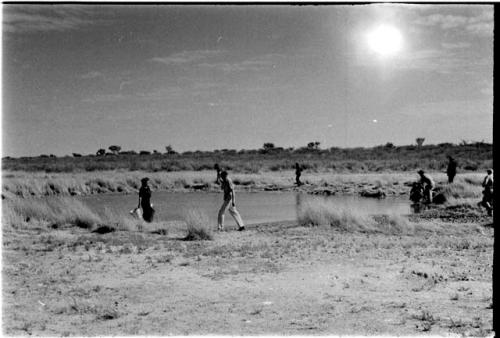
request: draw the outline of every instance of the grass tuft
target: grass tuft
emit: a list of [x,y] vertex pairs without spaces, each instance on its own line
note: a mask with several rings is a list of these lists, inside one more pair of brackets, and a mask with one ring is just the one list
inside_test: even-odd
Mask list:
[[209,219],[207,215],[199,210],[195,209],[191,209],[186,212],[184,217],[187,227],[187,234],[184,239],[189,241],[200,240],[212,240],[213,236],[211,231],[209,227]]
[[337,206],[332,202],[321,199],[307,199],[300,203],[297,209],[297,216],[299,225],[306,226],[312,226],[329,225],[336,228],[348,231],[368,231],[373,230],[373,222],[369,217],[349,208],[341,208]]

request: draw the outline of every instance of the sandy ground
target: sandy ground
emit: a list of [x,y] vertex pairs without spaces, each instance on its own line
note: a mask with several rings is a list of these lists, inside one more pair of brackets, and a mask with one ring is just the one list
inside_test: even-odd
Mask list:
[[98,335],[260,335],[267,334],[290,335],[448,335],[485,336],[492,332],[492,276],[493,230],[486,220],[464,223],[447,223],[432,219],[421,221],[425,229],[410,235],[387,235],[379,233],[342,232],[328,227],[302,227],[293,222],[249,226],[246,232],[229,231],[215,234],[212,241],[183,241],[184,228],[182,224],[165,224],[168,234],[153,234],[147,227],[140,232],[119,231],[101,235],[83,229],[9,228],[3,230],[3,333],[9,335],[91,336]]

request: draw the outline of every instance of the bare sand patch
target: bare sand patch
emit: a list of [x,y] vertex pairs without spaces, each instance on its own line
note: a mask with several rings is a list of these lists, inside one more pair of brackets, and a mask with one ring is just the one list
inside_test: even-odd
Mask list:
[[[3,235],[3,333],[10,335],[148,335],[243,334],[317,335],[340,334],[375,335],[457,334],[483,336],[490,334],[492,325],[491,290],[493,239],[493,229],[472,223],[440,224],[437,231],[417,231],[413,234],[398,235],[341,231],[330,227],[302,227],[293,222],[249,226],[246,232],[229,231],[215,234],[212,241],[184,241],[186,227],[181,224],[166,224],[169,229],[166,235],[151,233],[147,227],[139,231],[121,231],[100,235],[78,228],[51,229],[47,228],[5,228]],[[423,220],[426,227],[437,222]],[[445,231],[447,225],[458,231]]]

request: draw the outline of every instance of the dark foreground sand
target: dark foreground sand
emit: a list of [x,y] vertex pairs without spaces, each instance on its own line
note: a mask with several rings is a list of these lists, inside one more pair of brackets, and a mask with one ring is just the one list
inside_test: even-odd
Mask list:
[[64,229],[6,228],[3,233],[3,333],[10,335],[183,335],[226,334],[237,335],[288,334],[301,335],[354,334],[359,335],[445,335],[454,334],[484,336],[492,332],[492,276],[493,230],[488,219],[479,219],[445,222],[432,218],[416,220],[417,230],[407,235],[373,233],[343,232],[327,227],[302,227],[293,222],[248,227],[248,231],[216,233],[212,241],[187,242],[180,239],[185,235],[182,224],[168,224],[168,234],[153,234],[146,228],[139,232],[119,231],[102,235],[73,227]]

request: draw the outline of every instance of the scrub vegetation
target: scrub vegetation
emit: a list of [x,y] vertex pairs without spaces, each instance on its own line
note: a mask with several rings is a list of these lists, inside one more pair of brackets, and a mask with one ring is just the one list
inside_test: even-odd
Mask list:
[[52,173],[56,172],[65,173],[117,170],[155,172],[162,171],[196,171],[211,170],[216,162],[224,169],[240,173],[257,173],[263,171],[291,170],[297,161],[306,169],[312,171],[321,171],[330,170],[336,173],[356,173],[398,171],[413,171],[417,169],[424,169],[432,171],[445,171],[447,162],[446,155],[453,156],[458,162],[458,169],[462,171],[484,170],[492,166],[492,144],[481,142],[463,142],[459,145],[444,143],[436,145],[418,145],[395,146],[391,143],[369,148],[339,148],[319,149],[319,141],[298,149],[277,147],[270,143],[265,143],[261,149],[249,150],[239,150],[226,149],[211,151],[187,151],[179,154],[171,150],[165,153],[155,152],[116,152],[100,155],[68,156],[60,157],[43,155],[36,157],[2,158],[2,170]]

